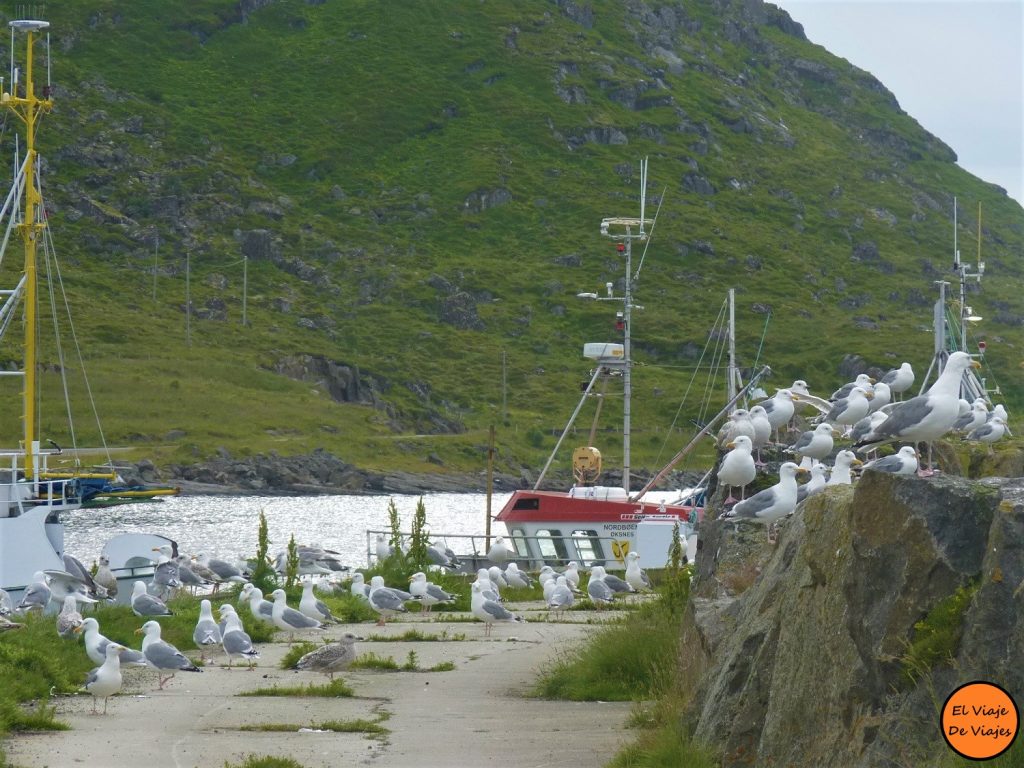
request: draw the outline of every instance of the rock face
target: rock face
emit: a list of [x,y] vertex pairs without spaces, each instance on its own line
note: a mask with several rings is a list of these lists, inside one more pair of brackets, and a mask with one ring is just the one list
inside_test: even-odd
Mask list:
[[[810,499],[786,524],[775,545],[768,544],[763,526],[718,520],[705,523],[684,634],[682,664],[686,686],[694,692],[687,720],[695,738],[718,750],[724,766],[774,766],[837,768],[939,765],[951,756],[940,734],[937,712],[946,696],[962,683],[979,679],[997,682],[1019,698],[1024,691],[1024,613],[1020,586],[1024,583],[1024,480],[900,477],[868,471],[856,486],[838,486]],[[930,612],[953,595],[966,596],[944,652],[923,660],[911,650],[932,629]]]

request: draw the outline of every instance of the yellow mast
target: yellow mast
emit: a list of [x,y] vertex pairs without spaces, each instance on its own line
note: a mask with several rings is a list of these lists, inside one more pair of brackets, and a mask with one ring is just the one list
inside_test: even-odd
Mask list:
[[33,47],[37,32],[48,27],[48,22],[35,20],[16,20],[9,23],[12,29],[27,32],[24,96],[19,96],[16,82],[12,83],[13,93],[3,93],[2,101],[26,126],[26,151],[24,189],[24,218],[17,227],[25,246],[24,274],[25,278],[24,313],[25,318],[24,339],[24,378],[23,405],[25,468],[26,477],[35,477],[36,392],[36,370],[37,366],[36,345],[37,285],[36,254],[37,244],[46,225],[40,213],[41,197],[37,188],[35,177],[36,158],[35,137],[36,126],[42,115],[52,109],[53,103],[50,98],[38,99],[35,94],[33,62]]
[[25,244],[25,388],[22,393],[25,428],[25,472],[27,477],[35,476],[36,400],[36,321],[37,299],[36,247],[47,223],[39,210],[42,200],[36,185],[36,126],[43,115],[53,109],[53,101],[49,98],[37,98],[33,60],[33,46],[36,40],[36,33],[49,27],[49,23],[30,19],[21,19],[10,23],[11,30],[27,32],[25,67],[25,96],[18,95],[16,79],[12,84],[13,93],[4,93],[2,97],[4,105],[25,124],[26,159],[25,166],[25,216],[17,228]]

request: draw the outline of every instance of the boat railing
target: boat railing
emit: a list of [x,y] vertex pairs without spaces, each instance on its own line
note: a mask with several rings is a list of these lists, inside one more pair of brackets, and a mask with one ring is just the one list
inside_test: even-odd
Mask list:
[[[513,551],[506,562],[515,561],[521,570],[536,571],[545,565],[564,566],[573,560],[586,570],[598,564],[609,569],[624,569],[629,544],[617,538],[575,532],[567,535],[530,535],[518,534],[502,537]],[[449,547],[461,561],[458,570],[475,574],[478,568],[496,565],[486,555],[495,537],[478,534],[432,534],[429,541]],[[376,539],[380,534],[390,541],[392,532],[383,530],[366,530],[367,567],[377,566]],[[411,539],[411,532],[398,532],[403,548]],[[612,557],[603,557],[601,553],[610,553]]]

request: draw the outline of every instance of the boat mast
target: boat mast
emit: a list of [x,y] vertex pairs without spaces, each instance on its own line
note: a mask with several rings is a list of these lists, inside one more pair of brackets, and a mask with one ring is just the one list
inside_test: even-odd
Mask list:
[[26,159],[24,165],[24,216],[17,228],[23,240],[25,253],[24,266],[25,285],[24,308],[24,374],[23,407],[25,464],[24,470],[27,477],[35,477],[38,446],[36,439],[36,368],[37,283],[36,250],[46,224],[41,212],[41,197],[35,177],[37,158],[35,147],[36,126],[42,115],[51,110],[53,103],[49,96],[49,84],[44,90],[45,99],[36,98],[33,62],[33,47],[37,32],[48,27],[49,22],[37,20],[15,20],[8,23],[13,33],[18,30],[26,32],[26,48],[24,96],[19,96],[17,68],[11,74],[12,92],[2,94],[2,103],[24,122],[26,133]]
[[604,218],[601,223],[601,234],[619,241],[618,248],[625,255],[626,270],[621,321],[623,336],[623,456],[622,485],[627,494],[630,492],[630,474],[631,452],[630,446],[631,424],[631,317],[633,309],[643,309],[633,303],[632,282],[632,240],[645,241],[649,235],[648,225],[653,225],[653,221],[644,218],[646,197],[647,171],[647,157],[640,162],[641,199],[640,218]]
[[727,399],[734,402],[739,388],[739,379],[738,370],[736,365],[735,346],[735,289],[731,287],[728,291],[728,312],[729,316],[728,333],[728,366]]

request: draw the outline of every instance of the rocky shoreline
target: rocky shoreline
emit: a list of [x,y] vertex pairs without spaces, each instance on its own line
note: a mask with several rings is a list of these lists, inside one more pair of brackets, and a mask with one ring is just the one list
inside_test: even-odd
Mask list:
[[[384,472],[361,469],[323,450],[300,456],[282,456],[273,452],[249,457],[233,457],[221,448],[215,458],[199,463],[159,468],[146,459],[119,471],[127,484],[179,486],[185,494],[343,495],[349,494],[372,495],[435,493],[481,493],[487,490],[487,471],[476,473],[411,473],[402,471]],[[492,479],[493,491],[502,493],[534,487],[535,477],[525,469],[518,475],[495,473]],[[548,490],[564,490],[572,485],[569,472],[553,472],[546,477],[542,488]],[[668,487],[691,487],[699,478],[696,473],[673,473],[667,483]],[[621,480],[621,474],[609,472],[604,479],[604,484],[615,485]],[[639,483],[650,475],[644,469],[635,472]]]

